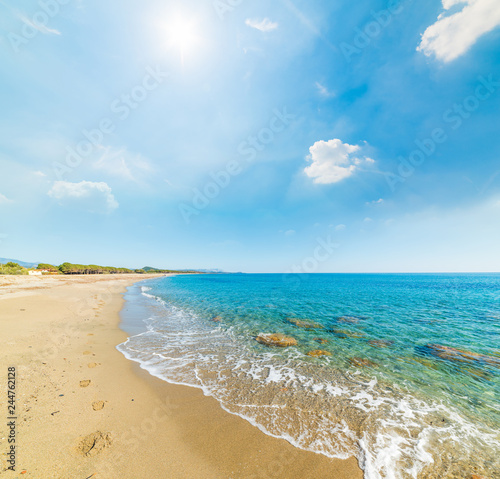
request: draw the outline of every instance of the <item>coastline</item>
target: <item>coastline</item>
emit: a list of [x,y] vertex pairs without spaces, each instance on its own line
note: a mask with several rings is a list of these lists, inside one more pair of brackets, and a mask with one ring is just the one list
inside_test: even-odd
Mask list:
[[[201,390],[170,384],[153,377],[133,362],[126,359],[115,347],[128,337],[120,328],[120,311],[124,304],[123,294],[128,286],[159,275],[109,275],[104,276],[22,277],[0,277],[1,338],[5,338],[0,357],[0,374],[6,379],[8,366],[16,366],[16,472],[5,471],[5,477],[16,477],[25,470],[23,477],[128,478],[162,477],[177,478],[288,478],[319,477],[354,479],[363,477],[355,459],[335,460],[296,448],[284,440],[268,436],[241,418],[225,412],[215,399],[204,396]],[[2,439],[1,471],[7,467],[7,443]],[[7,396],[3,387],[0,409],[5,417]],[[1,421],[0,438],[8,437],[6,421]]]

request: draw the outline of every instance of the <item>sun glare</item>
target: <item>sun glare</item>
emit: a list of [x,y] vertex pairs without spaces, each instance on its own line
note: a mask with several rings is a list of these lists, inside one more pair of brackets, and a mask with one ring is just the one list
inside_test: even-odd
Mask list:
[[184,61],[184,57],[195,50],[199,42],[198,30],[194,22],[178,17],[167,25],[167,33],[169,41],[169,46],[173,48],[178,49],[181,56],[182,61]]

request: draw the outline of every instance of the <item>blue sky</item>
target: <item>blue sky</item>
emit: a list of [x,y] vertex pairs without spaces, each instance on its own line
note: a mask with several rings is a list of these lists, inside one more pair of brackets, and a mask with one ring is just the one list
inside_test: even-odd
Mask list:
[[272,3],[257,0],[104,2],[86,0],[0,1],[0,256],[59,264],[65,261],[135,267],[208,268],[252,272],[305,272],[500,271],[500,5],[497,0],[358,1],[280,0]]

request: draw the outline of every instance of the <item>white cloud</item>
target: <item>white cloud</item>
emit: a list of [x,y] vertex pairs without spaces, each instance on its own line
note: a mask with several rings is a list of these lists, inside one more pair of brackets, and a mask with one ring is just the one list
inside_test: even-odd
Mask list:
[[335,96],[335,93],[328,90],[328,88],[319,82],[316,82],[315,85],[320,95],[326,98],[330,98]]
[[61,35],[61,32],[57,30],[49,28],[47,25],[40,23],[32,21],[20,13],[18,16],[22,22],[43,34],[50,34]]
[[138,182],[143,174],[151,171],[151,167],[148,161],[139,154],[133,155],[124,148],[118,149],[114,149],[110,147],[102,147],[101,157],[92,164],[93,168],[104,171],[110,175],[120,177],[129,180]]
[[319,141],[310,147],[310,155],[306,158],[313,163],[304,169],[305,172],[308,177],[313,178],[315,183],[320,184],[327,184],[336,183],[353,175],[363,163],[374,163],[372,159],[355,154],[361,150],[360,146],[343,143],[339,138],[327,141]]
[[384,200],[381,198],[380,199],[369,202],[366,202],[366,205],[371,206],[376,206],[384,204]]
[[254,28],[263,32],[267,32],[272,31],[278,28],[278,23],[274,22],[272,22],[269,18],[265,18],[261,20],[257,19],[247,19],[245,22],[246,25],[252,28]]
[[286,237],[287,236],[290,237],[290,236],[294,236],[296,233],[296,231],[294,230],[289,230],[284,233]]
[[32,173],[36,176],[42,177],[46,177],[47,175],[40,171],[35,171]]
[[340,224],[335,227],[336,232],[337,231],[342,231],[346,229],[346,225],[342,224]]
[[79,208],[89,212],[98,213],[111,213],[120,206],[114,196],[110,187],[105,182],[94,182],[82,181],[78,183],[74,183],[63,181],[56,181],[48,193],[49,196],[57,200],[62,204]]
[[7,197],[0,193],[0,204],[6,204],[13,203],[13,200],[8,199]]
[[365,223],[369,223],[373,222],[373,219],[369,217],[367,217],[363,220]]
[[[437,59],[447,62],[454,60],[469,50],[481,36],[499,26],[500,26],[500,0],[442,0],[444,11],[433,25],[429,26],[424,33],[420,44],[417,49],[427,56],[435,55]],[[448,10],[458,5],[462,5],[462,10],[447,16]]]

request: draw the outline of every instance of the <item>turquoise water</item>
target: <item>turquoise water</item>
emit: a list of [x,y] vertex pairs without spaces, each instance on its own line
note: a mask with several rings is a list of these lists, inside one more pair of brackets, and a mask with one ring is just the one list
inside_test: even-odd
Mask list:
[[[118,349],[163,380],[202,388],[206,394],[215,397],[227,411],[245,418],[270,435],[284,438],[298,447],[334,457],[357,456],[367,478],[468,478],[474,473],[491,478],[500,477],[500,274],[374,275],[313,274],[309,275],[203,275],[179,276],[144,282],[128,291],[130,311],[124,313],[124,325],[132,337]],[[255,337],[274,332],[294,338],[298,344],[284,348],[260,344]],[[307,356],[314,349],[324,353],[319,357]]]

